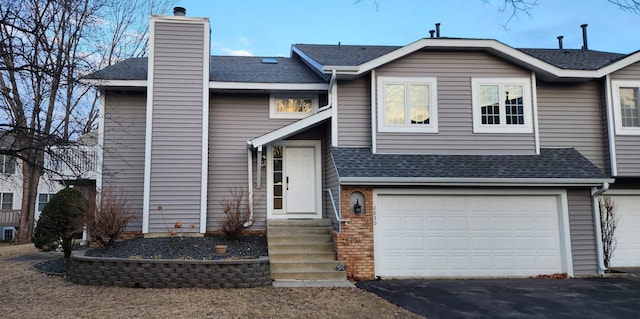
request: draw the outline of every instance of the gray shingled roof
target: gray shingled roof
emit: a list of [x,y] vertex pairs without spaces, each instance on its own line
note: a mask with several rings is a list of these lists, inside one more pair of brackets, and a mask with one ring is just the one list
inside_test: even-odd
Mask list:
[[[298,59],[294,59],[281,57],[271,57],[268,59],[275,59],[279,62],[275,64],[267,63],[262,63],[263,57],[214,56],[211,56],[210,61],[211,65],[210,70],[210,81],[233,82],[276,83],[323,83],[325,81]],[[148,62],[147,58],[131,58],[110,66],[83,77],[87,79],[112,80],[147,80],[147,68]]]
[[[378,46],[356,45],[323,45],[298,44],[293,45],[315,61],[322,65],[357,66],[384,55],[400,48],[399,46]],[[595,70],[612,63],[626,56],[623,54],[589,50],[586,51],[573,49],[526,49],[517,49],[524,53],[563,69],[588,70]]]
[[110,80],[147,80],[147,68],[148,62],[147,58],[130,58],[85,76],[83,78],[87,79]]
[[294,46],[302,51],[306,55],[318,63],[322,65],[357,66],[401,48],[400,46],[382,46],[360,45],[329,45],[307,44],[295,44]]
[[332,149],[332,155],[340,178],[467,178],[508,179],[512,178],[523,179],[608,179],[606,175],[592,163],[573,148],[564,148],[542,149],[540,155],[430,155],[386,154],[372,154],[370,148],[346,148],[340,147]]
[[597,70],[626,56],[623,54],[589,50],[571,49],[536,49],[524,48],[518,50],[562,69],[589,70]]
[[275,59],[279,62],[276,64],[262,63],[262,57],[219,56],[211,56],[210,81],[235,82],[252,82],[275,83],[319,83],[326,82],[300,60],[296,59],[280,57],[276,58],[270,57],[267,59]]

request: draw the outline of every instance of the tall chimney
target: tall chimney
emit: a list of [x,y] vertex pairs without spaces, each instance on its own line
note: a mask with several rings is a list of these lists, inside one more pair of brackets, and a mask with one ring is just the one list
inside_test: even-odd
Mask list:
[[436,38],[440,38],[440,23],[436,23],[435,25],[436,29]]
[[430,38],[434,38],[434,36],[435,30],[429,30],[430,36]]
[[563,48],[563,36],[561,35],[557,37],[559,46],[559,49],[562,50]]
[[586,31],[588,25],[586,24],[582,24],[581,27],[582,28],[583,44],[582,50],[586,51],[587,49],[588,51],[587,31],[587,29]]
[[179,6],[173,8],[174,17],[175,16],[185,16],[186,14],[186,9],[183,7],[177,7]]

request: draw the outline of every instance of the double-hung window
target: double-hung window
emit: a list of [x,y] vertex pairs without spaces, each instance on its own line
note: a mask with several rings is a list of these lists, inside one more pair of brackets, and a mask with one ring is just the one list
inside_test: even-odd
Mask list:
[[617,134],[630,135],[640,135],[640,81],[612,81],[613,87],[612,93],[613,101],[615,126]]
[[472,97],[473,129],[474,133],[529,133],[533,132],[532,120],[531,93],[531,85],[529,79],[503,79],[486,78],[484,79],[472,79]]
[[0,209],[6,210],[10,210],[13,209],[13,193],[0,193]]
[[14,173],[15,173],[15,166],[16,162],[14,157],[7,155],[1,154],[0,157],[0,173],[4,174],[4,175],[8,176]]
[[270,97],[270,118],[289,119],[301,119],[313,114],[318,110],[318,96],[315,94],[300,94],[296,95],[282,94],[277,94]]
[[437,99],[437,83],[436,78],[386,77],[378,77],[378,130],[382,132],[429,132],[434,133],[438,132]]

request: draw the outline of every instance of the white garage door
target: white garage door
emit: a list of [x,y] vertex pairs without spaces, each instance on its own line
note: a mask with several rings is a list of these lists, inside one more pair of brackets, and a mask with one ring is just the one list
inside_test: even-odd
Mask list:
[[493,195],[489,196],[397,195],[378,194],[377,199],[374,232],[375,267],[377,276],[398,277],[472,277],[495,276],[528,276],[563,272],[557,196],[513,196]]
[[640,267],[640,196],[611,196],[619,218],[617,227],[614,234],[617,242],[610,265],[612,267]]

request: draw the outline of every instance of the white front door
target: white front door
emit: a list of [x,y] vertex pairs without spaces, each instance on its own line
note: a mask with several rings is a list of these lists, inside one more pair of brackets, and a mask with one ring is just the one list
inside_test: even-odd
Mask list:
[[321,141],[283,141],[278,144],[271,146],[267,157],[268,165],[267,184],[268,182],[267,194],[268,200],[267,204],[268,218],[322,218],[321,169]]
[[316,206],[315,189],[316,185],[315,176],[315,147],[285,147],[285,196],[284,194],[286,214],[315,213]]

